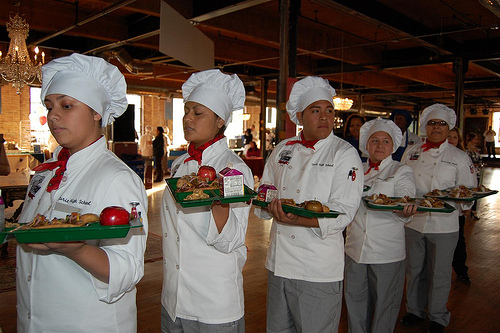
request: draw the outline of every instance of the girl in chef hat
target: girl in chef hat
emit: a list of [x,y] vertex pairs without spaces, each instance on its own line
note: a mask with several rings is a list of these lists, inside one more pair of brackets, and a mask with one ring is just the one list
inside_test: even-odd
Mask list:
[[[18,332],[90,332],[132,332],[136,330],[136,285],[144,274],[144,255],[148,225],[147,220],[147,196],[141,179],[125,164],[107,149],[107,142],[100,128],[110,124],[125,111],[127,105],[125,79],[118,69],[100,58],[75,54],[66,57],[55,59],[42,67],[43,76],[41,94],[41,99],[48,111],[47,119],[50,131],[59,144],[51,160],[38,166],[30,184],[19,221],[26,223],[32,221],[40,213],[49,221],[55,218],[63,218],[75,212],[82,214],[91,213],[99,215],[104,208],[111,206],[120,206],[130,210],[132,201],[139,202],[138,210],[142,217],[143,230],[132,229],[125,238],[113,239],[99,239],[70,242],[40,243],[32,237],[33,244],[24,244],[17,247],[17,286]],[[45,229],[47,233],[55,229]]]
[[356,149],[333,133],[335,113],[333,102],[335,91],[325,78],[309,76],[295,82],[287,104],[287,111],[293,123],[304,126],[299,135],[282,141],[273,151],[266,163],[261,183],[273,184],[278,189],[277,198],[292,199],[297,203],[313,200],[318,201],[328,209],[345,213],[338,216],[306,217],[283,212],[281,200],[273,199],[267,211],[255,208],[255,215],[266,219],[273,218],[266,267],[268,271],[267,332],[337,332],[342,305],[342,285],[344,265],[344,240],[342,232],[352,220],[361,202],[363,180],[362,165]]
[[[413,215],[418,207],[414,205],[406,205],[401,213],[397,215],[391,210],[371,210],[362,203],[352,223],[347,227],[345,280],[345,297],[348,313],[349,332],[393,332],[397,320],[403,293],[405,265],[405,242],[404,223],[409,221],[409,216]],[[389,197],[415,197],[416,190],[415,179],[412,169],[392,159],[392,154],[400,147],[402,136],[400,128],[391,120],[381,118],[366,122],[360,129],[360,150],[369,157],[364,166],[366,196],[382,193]]]
[[[245,237],[250,207],[246,202],[224,204],[214,201],[211,205],[192,208],[184,208],[177,204],[169,191],[165,191],[163,197],[164,208],[161,212],[161,218],[163,231],[164,277],[162,296],[162,315],[161,328],[163,332],[243,332],[245,327],[244,320],[244,302],[242,269],[246,260]],[[228,166],[241,172],[248,187],[253,188],[253,177],[251,171],[241,158],[228,148],[224,131],[233,111],[244,108],[245,91],[242,81],[235,75],[227,75],[218,70],[208,70],[192,74],[182,87],[183,96],[185,104],[183,122],[185,140],[189,141],[188,152],[175,160],[172,166],[172,177],[180,177],[198,171],[200,167],[212,167],[217,173]]]

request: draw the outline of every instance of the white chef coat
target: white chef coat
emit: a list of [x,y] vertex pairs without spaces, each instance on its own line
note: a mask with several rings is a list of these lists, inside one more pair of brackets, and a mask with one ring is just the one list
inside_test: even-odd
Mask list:
[[401,142],[400,147],[405,147],[414,145],[418,144],[422,142],[422,138],[421,138],[416,134],[412,132],[407,129],[403,135],[403,138]]
[[[410,220],[406,218],[400,218],[390,210],[375,210],[367,208],[363,202],[359,208],[353,221],[347,228],[345,251],[355,262],[363,264],[381,264],[395,262],[405,259],[405,240],[404,223]],[[413,171],[410,167],[393,160],[391,155],[381,162],[379,170],[371,169],[369,173],[365,175],[364,184],[371,189],[363,194],[368,195],[383,193],[390,197],[401,197],[406,196],[415,197],[416,189]],[[369,168],[369,164],[365,161],[364,166],[365,173]]]
[[[116,239],[90,240],[85,243],[101,247],[107,254],[110,266],[109,284],[101,282],[73,261],[63,255],[47,253],[43,251],[31,250],[23,246],[17,246],[17,288],[18,332],[120,332],[136,332],[137,323],[136,312],[136,285],[144,274],[144,256],[148,225],[147,217],[148,199],[141,179],[124,163],[106,148],[106,140],[102,136],[98,141],[70,156],[65,173],[58,189],[51,192],[46,191],[47,184],[57,169],[37,172],[31,181],[19,221],[24,223],[32,220],[37,213],[44,215],[49,219],[65,217],[69,213],[74,212],[99,214],[105,207],[117,205],[131,210],[130,201],[139,201],[138,211],[142,217],[144,229],[132,229],[126,238]],[[54,153],[55,160],[62,147],[58,147]]]
[[[470,187],[476,187],[477,181],[473,164],[467,153],[449,144],[447,140],[438,148],[429,150],[423,153],[422,145],[426,142],[409,147],[404,154],[401,162],[409,166],[413,169],[415,175],[417,190],[417,196],[421,196],[435,189],[445,189],[460,185],[464,185]],[[416,214],[411,221],[406,226],[422,233],[448,233],[457,232],[459,229],[458,219],[460,208],[466,210],[471,207],[471,203],[460,203],[453,201],[446,201],[457,209],[451,213],[432,213]]]
[[[352,220],[360,204],[363,187],[363,178],[362,165],[357,150],[350,144],[331,133],[328,137],[317,142],[313,148],[305,148],[302,144],[286,145],[289,140],[300,140],[298,136],[281,142],[273,151],[267,162],[263,173],[262,182],[275,185],[278,190],[278,198],[294,199],[298,204],[307,200],[318,200],[331,209],[346,214],[333,218],[319,218],[319,228],[312,228],[282,224],[273,221],[266,264],[266,268],[277,276],[314,282],[333,282],[343,280],[344,254],[344,241],[342,232]],[[259,217],[268,219],[272,217],[267,212],[256,208],[254,213]]]
[[[184,208],[175,202],[169,190],[165,190],[163,197],[164,208],[161,213],[163,236],[164,275],[161,301],[173,321],[177,317],[212,324],[226,323],[240,319],[244,314],[244,302],[242,270],[247,258],[245,241],[250,205],[246,203],[231,203],[228,221],[219,235],[210,206]],[[253,189],[253,178],[251,170],[238,156],[227,147],[227,141],[223,139],[216,142],[204,150],[202,157],[202,165],[212,166],[218,172],[229,165],[243,173],[245,185]],[[183,163],[190,155],[184,154],[175,160],[171,170],[174,178],[197,171],[199,167],[198,162],[194,160]]]

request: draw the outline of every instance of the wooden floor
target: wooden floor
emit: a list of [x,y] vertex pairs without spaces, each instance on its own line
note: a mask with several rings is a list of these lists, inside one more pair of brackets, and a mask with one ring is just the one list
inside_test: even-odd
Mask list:
[[[448,306],[452,314],[451,321],[446,332],[472,332],[477,333],[500,332],[500,198],[500,194],[480,200],[479,210],[480,220],[476,221],[468,219],[466,225],[466,233],[469,273],[473,283],[469,286],[457,282],[454,275]],[[248,260],[244,269],[245,306],[246,333],[265,332],[266,290],[267,273],[264,267],[270,226],[270,221],[260,220],[251,213],[247,236]],[[144,277],[138,285],[138,332],[143,333],[160,332],[160,299],[162,279],[162,261],[146,264]],[[15,332],[16,311],[15,300],[15,291],[0,293],[0,326],[4,333]],[[161,234],[159,215],[161,204],[162,187],[156,183],[149,196],[150,200],[149,219],[151,232]],[[484,184],[491,188],[500,189],[500,168],[485,168]],[[403,327],[398,323],[394,332],[426,332],[427,324],[411,329]],[[348,332],[345,307],[342,313],[340,332]],[[405,312],[403,302],[400,313],[401,317]]]

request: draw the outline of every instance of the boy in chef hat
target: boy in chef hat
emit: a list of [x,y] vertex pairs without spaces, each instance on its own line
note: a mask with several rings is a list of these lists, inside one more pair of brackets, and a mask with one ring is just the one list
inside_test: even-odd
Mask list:
[[[242,269],[246,260],[245,238],[250,208],[249,204],[241,202],[226,204],[214,201],[211,205],[192,208],[182,208],[175,200],[169,191],[165,191],[163,197],[164,208],[161,212],[161,217],[163,232],[164,275],[162,295],[162,315],[161,326],[162,332],[244,332],[244,302]],[[233,111],[244,108],[245,92],[242,81],[235,75],[227,75],[218,70],[208,70],[192,74],[182,87],[183,96],[185,104],[183,122],[185,140],[189,141],[188,153],[176,159],[172,166],[172,177],[179,177],[193,173],[197,173],[200,167],[212,167],[217,173],[228,166],[241,172],[248,187],[253,188],[253,177],[251,171],[241,158],[228,148],[224,131]]]
[[[415,215],[410,223],[406,225],[407,268],[406,273],[407,307],[407,313],[402,319],[402,324],[406,326],[414,326],[422,323],[426,314],[430,320],[429,332],[442,332],[449,323],[451,315],[446,306],[451,285],[452,263],[454,251],[457,243],[459,227],[459,205],[465,210],[469,209],[471,205],[457,202],[452,202],[457,208],[453,213],[425,213]],[[455,126],[456,118],[455,111],[442,104],[434,104],[424,109],[420,118],[421,130],[427,134],[425,142],[409,147],[402,158],[402,162],[410,166],[413,170],[415,175],[417,188],[417,196],[422,196],[435,189],[442,190],[460,185],[475,187],[477,182],[472,162],[467,153],[448,143],[447,138],[449,131]]]
[[362,165],[357,150],[348,143],[334,135],[333,128],[335,114],[333,103],[335,91],[325,79],[318,77],[307,77],[294,84],[287,105],[288,114],[294,123],[303,126],[302,132],[297,136],[283,141],[274,149],[265,166],[262,182],[275,185],[278,190],[277,198],[292,199],[297,203],[312,200],[320,201],[327,209],[345,213],[336,217],[306,217],[284,212],[279,199],[273,199],[267,210],[255,209],[256,216],[267,219],[273,217],[266,267],[268,271],[267,332],[288,332],[298,330],[305,332],[335,332],[338,328],[342,304],[342,286],[344,262],[344,243],[342,231],[352,220],[361,201],[363,181]]
[[101,127],[111,123],[126,110],[126,85],[123,76],[116,67],[99,58],[74,54],[66,57],[55,59],[42,67],[43,76],[41,98],[48,111],[47,117],[50,130],[60,146],[55,149],[52,159],[36,168],[36,173],[32,178],[19,220],[25,223],[32,221],[40,213],[49,221],[55,218],[63,218],[72,213],[90,213],[99,215],[104,208],[111,206],[120,206],[130,210],[132,200],[140,203],[138,210],[142,217],[143,230],[132,229],[125,238],[87,240],[72,242],[25,244],[17,247],[17,286],[18,332],[64,331],[79,332],[97,331],[106,332],[131,332],[136,330],[136,285],[143,275],[147,228],[147,196],[141,179],[125,164],[107,149],[107,141],[101,133]]
[[[403,210],[396,215],[392,210],[372,210],[361,204],[352,223],[348,226],[346,236],[345,297],[348,313],[349,332],[374,332],[393,331],[397,320],[403,294],[405,262],[405,240],[404,223],[409,221],[409,217],[416,212],[417,207],[413,205],[406,205]],[[392,159],[392,155],[400,146],[402,136],[400,128],[391,120],[378,118],[367,122],[360,128],[360,148],[369,158],[364,164],[364,186],[368,189],[364,194],[368,196],[381,193],[391,197],[415,197],[416,189],[414,174],[410,167]]]

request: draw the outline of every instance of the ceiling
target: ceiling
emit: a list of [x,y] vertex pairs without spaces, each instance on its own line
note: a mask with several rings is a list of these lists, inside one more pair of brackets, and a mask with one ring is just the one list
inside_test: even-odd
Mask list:
[[[390,111],[395,108],[418,110],[432,103],[439,102],[454,107],[455,84],[454,63],[463,58],[465,67],[464,108],[500,110],[500,0],[422,0],[414,1],[392,0],[301,0],[289,0],[300,5],[297,26],[297,39],[296,74],[298,78],[308,75],[317,75],[328,79],[339,94],[354,99],[354,110]],[[32,49],[36,44],[44,51],[48,60],[75,52],[103,57],[118,66],[125,75],[130,91],[167,97],[178,96],[182,83],[196,70],[179,61],[159,52],[160,0],[25,0],[19,1],[1,0],[0,5],[0,50],[5,54],[8,48],[9,38],[5,28],[6,21],[18,11],[31,26],[27,44]],[[280,63],[280,12],[278,0],[167,0],[165,1],[214,42],[215,66],[228,73],[238,73],[245,83],[249,101],[258,101],[264,79],[268,84],[268,96],[270,103],[274,103]],[[491,4],[488,8],[482,2]]]

